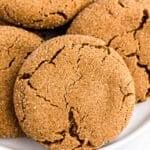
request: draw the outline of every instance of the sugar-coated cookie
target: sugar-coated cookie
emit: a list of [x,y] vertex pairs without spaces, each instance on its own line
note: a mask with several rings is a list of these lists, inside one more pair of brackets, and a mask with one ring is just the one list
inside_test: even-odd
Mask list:
[[66,23],[71,19],[82,9],[94,0],[7,0],[0,0],[0,17],[8,22],[30,28],[40,29],[47,28],[52,28],[60,26]]
[[13,89],[15,81],[18,71],[21,66],[23,62],[33,50],[35,50],[41,43],[42,39],[35,34],[29,32],[15,27],[7,26],[0,26],[0,138],[11,137],[17,137],[22,136],[24,135],[21,129],[18,124],[13,105]]
[[106,41],[108,46],[112,47],[123,57],[127,64],[134,78],[136,89],[136,101],[145,101],[150,95],[150,37],[150,27],[149,10],[146,6],[146,3],[148,7],[150,3],[147,2],[147,0],[142,1],[142,0],[137,1],[133,0],[99,0],[92,4],[81,12],[76,18],[71,25],[68,31],[68,33],[92,35]]
[[82,150],[80,149],[91,150],[100,147],[116,137],[126,126],[132,113],[135,102],[135,92],[133,79],[125,63],[119,54],[112,49],[107,47],[103,41],[93,37],[78,35],[67,35],[55,38],[43,44],[35,51],[30,55],[23,65],[19,73],[15,84],[14,93],[14,101],[16,113],[23,131],[30,137],[49,149],[54,150]]

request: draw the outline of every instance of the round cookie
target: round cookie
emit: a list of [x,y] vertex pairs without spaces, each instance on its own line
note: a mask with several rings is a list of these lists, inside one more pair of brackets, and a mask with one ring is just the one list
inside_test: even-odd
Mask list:
[[134,0],[105,0],[99,0],[83,10],[76,18],[71,25],[67,33],[77,34],[81,34],[92,35],[106,41],[108,46],[112,47],[123,57],[127,64],[133,76],[135,81],[136,93],[136,101],[145,101],[150,95],[150,37],[150,28],[149,9],[146,8],[144,1],[138,2]]
[[16,113],[23,130],[27,135],[51,150],[86,149],[94,149],[103,145],[114,138],[126,127],[133,110],[135,102],[134,82],[126,65],[122,58],[113,49],[106,47],[104,42],[94,37],[78,35],[67,35],[65,36],[57,37],[41,45],[37,50],[32,53],[22,66],[16,81],[14,91],[14,101]]
[[23,1],[17,0],[8,0],[10,1],[4,0],[0,0],[0,17],[8,22],[30,28],[40,29],[47,28],[52,28],[60,26],[66,23],[71,19],[82,9],[94,0],[21,0]]
[[15,80],[17,76],[18,71],[21,66],[23,62],[33,50],[35,50],[41,43],[42,39],[35,34],[29,32],[15,27],[7,26],[0,26],[0,138],[11,137],[17,137],[22,136],[24,135],[21,129],[18,124],[13,105],[13,89]]

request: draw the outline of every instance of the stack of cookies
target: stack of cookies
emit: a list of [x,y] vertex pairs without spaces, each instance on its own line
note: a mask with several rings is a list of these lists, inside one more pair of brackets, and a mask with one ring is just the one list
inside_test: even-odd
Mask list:
[[[136,103],[146,101],[150,94],[150,26],[149,11],[150,1],[146,0],[83,0],[28,0],[24,1],[16,0],[0,0],[0,100],[0,138],[30,137],[46,148],[52,150],[93,150],[101,147],[118,136],[127,125],[132,115],[133,110]],[[57,34],[67,33],[63,35],[52,38],[50,32],[55,33],[57,30]],[[46,32],[46,39],[42,34]]]

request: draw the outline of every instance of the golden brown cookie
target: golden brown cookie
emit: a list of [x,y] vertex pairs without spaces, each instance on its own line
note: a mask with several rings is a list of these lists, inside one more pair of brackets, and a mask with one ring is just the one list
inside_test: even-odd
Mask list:
[[136,91],[136,101],[145,101],[150,95],[150,37],[150,26],[149,11],[144,5],[143,7],[144,2],[137,2],[133,0],[99,0],[91,5],[81,12],[73,22],[69,28],[68,33],[74,33],[92,35],[101,39],[107,42],[107,45],[113,47],[123,57],[127,64],[133,76],[135,81]]
[[22,67],[17,78],[14,90],[14,101],[16,113],[23,130],[27,135],[51,150],[94,149],[103,145],[117,136],[126,126],[132,113],[135,102],[135,93],[133,80],[125,63],[119,55],[113,49],[106,47],[104,42],[94,37],[77,35],[67,35],[59,37],[53,39],[40,46],[37,50],[33,52],[25,62]]
[[94,0],[21,0],[8,0],[10,1],[4,0],[0,0],[0,18],[1,18],[9,22],[14,24],[19,25],[30,28],[40,29],[47,28],[52,28],[60,26],[66,23],[71,19],[82,9]]
[[41,43],[42,39],[40,38],[36,35],[27,31],[15,27],[5,26],[0,26],[0,138],[3,137],[15,137],[22,136],[23,134],[18,124],[17,118],[16,118],[14,109],[13,104],[13,89],[15,80],[19,69],[23,62],[33,50],[37,48]]

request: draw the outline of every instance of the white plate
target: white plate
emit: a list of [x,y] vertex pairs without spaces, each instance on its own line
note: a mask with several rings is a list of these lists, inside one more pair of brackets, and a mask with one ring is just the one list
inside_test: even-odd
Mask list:
[[[123,131],[121,135],[113,141],[108,144],[99,150],[114,150],[115,148],[119,148],[119,147],[127,142],[131,141],[134,138],[138,135],[142,133],[147,127],[150,127],[150,100],[149,100],[145,102],[140,104],[137,104],[134,111],[133,115],[127,128]],[[41,146],[32,140],[30,139],[25,138],[22,138],[18,139],[0,139],[0,150],[45,150],[45,148],[41,147]]]

